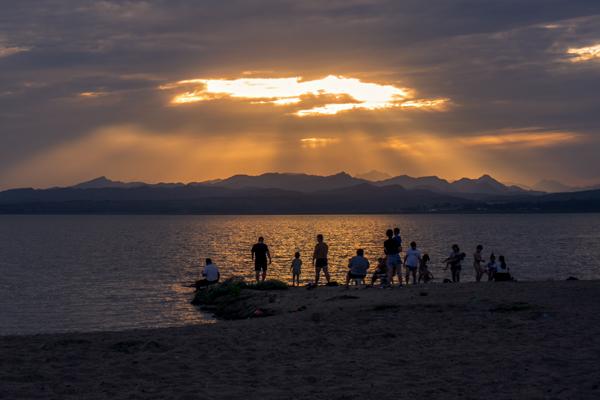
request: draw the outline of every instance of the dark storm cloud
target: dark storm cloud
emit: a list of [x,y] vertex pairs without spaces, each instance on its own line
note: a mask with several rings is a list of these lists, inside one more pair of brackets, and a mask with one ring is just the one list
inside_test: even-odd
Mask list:
[[[569,143],[557,148],[499,155],[492,163],[506,176],[513,174],[501,165],[504,160],[526,164],[534,157],[541,175],[548,164],[560,158],[566,178],[600,179],[589,170],[600,170],[600,165],[590,149],[599,150],[600,118],[596,115],[600,77],[600,62],[570,63],[567,48],[600,44],[600,4],[596,1],[539,0],[521,1],[383,1],[272,1],[77,1],[38,1],[0,2],[0,170],[7,169],[48,148],[75,140],[103,127],[130,124],[164,135],[184,130],[207,136],[234,136],[245,132],[262,132],[291,145],[307,135],[339,135],[342,131],[359,130],[376,142],[397,134],[427,132],[445,138],[481,135],[488,132],[532,127],[587,135],[585,143]],[[221,101],[178,108],[169,106],[169,94],[156,87],[183,79],[202,77],[238,78],[242,72],[257,70],[268,76],[302,76],[315,79],[330,74],[344,74],[369,81],[415,88],[421,98],[448,97],[454,104],[448,112],[353,112],[331,118],[295,119],[270,106],[256,106],[241,102]]]

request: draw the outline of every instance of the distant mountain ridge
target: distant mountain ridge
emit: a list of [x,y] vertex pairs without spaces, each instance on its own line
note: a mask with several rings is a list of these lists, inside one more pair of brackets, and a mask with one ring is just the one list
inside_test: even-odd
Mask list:
[[532,186],[532,189],[546,192],[550,193],[569,192],[586,191],[600,189],[600,185],[584,186],[570,186],[557,181],[556,180],[544,179]]
[[[308,192],[347,187],[364,183],[372,183],[379,186],[399,185],[407,189],[421,189],[444,193],[510,194],[522,194],[528,191],[515,185],[509,186],[505,185],[486,174],[476,179],[464,178],[451,182],[436,176],[414,177],[403,175],[382,180],[375,181],[354,177],[344,171],[333,175],[324,176],[295,173],[267,173],[259,175],[235,175],[228,178],[202,182],[195,182],[187,185],[210,185],[234,189],[253,188],[268,188]],[[182,184],[148,184],[141,182],[135,182],[127,183],[109,180],[105,176],[93,180],[75,185],[74,188],[95,188],[120,187],[124,188],[144,186],[169,185],[184,185]]]
[[206,182],[198,184],[206,184],[234,189],[238,189],[253,188],[290,190],[304,192],[313,192],[353,186],[367,182],[366,180],[355,178],[345,172],[341,172],[336,174],[328,176],[323,176],[303,174],[283,173],[267,173],[256,176],[244,175],[237,175],[215,182]]
[[[80,189],[123,188],[127,189],[146,186],[153,187],[212,186],[233,189],[276,189],[296,191],[305,193],[342,188],[368,183],[380,187],[394,185],[399,185],[406,189],[416,189],[455,195],[500,195],[541,194],[532,190],[527,190],[515,185],[506,185],[486,174],[476,179],[464,178],[451,182],[436,176],[414,177],[403,175],[381,180],[374,181],[352,176],[344,171],[339,173],[327,176],[312,175],[299,173],[266,173],[259,175],[235,175],[225,179],[217,179],[203,182],[181,183],[166,183],[150,184],[142,182],[123,182],[110,180],[104,176],[71,186],[71,188]],[[371,171],[364,175],[374,178],[384,174],[377,171]]]
[[270,173],[257,176],[238,175],[222,180],[192,183],[168,183],[148,184],[141,182],[118,182],[102,177],[66,188],[36,189],[16,189],[0,192],[0,214],[256,214],[404,213],[409,212],[430,213],[453,212],[600,212],[600,190],[549,194],[542,194],[504,185],[487,175],[474,179],[466,178],[451,182],[435,177],[417,178],[402,176],[379,182],[372,182],[356,178],[344,173],[327,176]]

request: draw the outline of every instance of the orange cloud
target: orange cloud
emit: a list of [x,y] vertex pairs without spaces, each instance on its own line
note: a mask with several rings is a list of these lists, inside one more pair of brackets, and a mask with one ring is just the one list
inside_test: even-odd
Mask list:
[[522,131],[494,134],[490,134],[475,136],[458,138],[458,141],[465,145],[472,146],[477,146],[497,148],[508,148],[512,147],[521,148],[549,147],[565,143],[575,142],[581,139],[581,135],[570,132],[565,132],[551,131],[543,132],[535,131]]
[[[177,94],[172,98],[171,103],[177,105],[199,102],[228,97],[247,100],[252,103],[271,104],[281,106],[298,105],[301,107],[292,114],[301,117],[307,116],[332,115],[345,111],[361,109],[366,110],[375,110],[393,108],[419,108],[439,111],[443,110],[450,100],[446,98],[430,99],[414,99],[414,90],[406,88],[367,82],[354,78],[330,75],[321,79],[304,81],[301,77],[279,78],[200,79],[185,80],[161,86],[161,90],[168,90],[190,86],[190,90]],[[308,96],[321,96],[324,105],[302,107],[303,98]],[[340,101],[330,102],[331,98]]]
[[4,46],[0,43],[0,58],[5,57],[22,52],[28,51],[30,50],[29,48],[14,46]]
[[600,43],[595,45],[586,47],[576,48],[569,48],[566,53],[572,55],[571,62],[583,62],[590,61],[596,59],[600,59]]
[[303,138],[300,140],[302,147],[311,149],[328,146],[328,145],[341,142],[338,138],[333,138],[313,137],[308,138]]

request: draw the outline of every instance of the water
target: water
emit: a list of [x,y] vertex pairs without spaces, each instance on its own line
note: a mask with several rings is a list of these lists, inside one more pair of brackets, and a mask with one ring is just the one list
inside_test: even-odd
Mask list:
[[206,323],[212,321],[189,304],[193,290],[184,286],[198,278],[200,260],[210,256],[221,267],[223,276],[238,275],[252,279],[253,269],[250,259],[250,247],[259,235],[264,236],[274,256],[268,276],[290,281],[289,268],[294,251],[301,251],[304,262],[302,281],[312,280],[310,261],[316,233],[323,233],[330,246],[330,270],[335,279],[342,280],[346,270],[345,266],[357,247],[365,248],[366,256],[373,261],[381,254],[384,230],[389,227],[400,226],[405,244],[414,239],[432,258],[431,268],[438,281],[450,274],[441,270],[441,260],[449,255],[451,244],[457,242],[469,256],[463,265],[463,281],[473,281],[471,253],[479,242],[485,246],[485,257],[492,251],[505,255],[513,273],[521,280],[563,279],[572,275],[584,279],[600,279],[600,214],[560,215],[457,215],[267,216],[0,216],[0,334],[24,334],[48,332],[114,330]]

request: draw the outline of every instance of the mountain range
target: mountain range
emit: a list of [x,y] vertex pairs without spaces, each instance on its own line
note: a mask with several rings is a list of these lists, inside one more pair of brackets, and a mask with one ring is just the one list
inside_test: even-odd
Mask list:
[[236,175],[225,179],[190,183],[167,183],[149,184],[142,182],[120,182],[101,177],[69,187],[45,189],[16,189],[0,192],[0,213],[158,213],[181,214],[292,213],[389,213],[412,212],[536,212],[559,211],[600,211],[600,190],[551,194],[521,188],[515,185],[505,185],[486,174],[476,179],[463,178],[452,182],[433,176],[416,178],[405,175],[373,181],[341,173],[328,176],[321,176],[304,174],[268,173],[256,176]]
[[[415,189],[426,190],[439,193],[465,194],[472,195],[499,195],[522,194],[526,193],[535,194],[535,191],[523,189],[517,186],[509,186],[501,183],[488,175],[484,175],[476,179],[463,178],[452,182],[433,176],[415,178],[405,175],[378,180],[372,180],[352,176],[344,171],[333,175],[325,176],[291,173],[267,173],[256,176],[246,175],[235,175],[228,178],[201,182],[183,183],[166,183],[150,184],[142,182],[127,182],[113,181],[103,176],[69,187],[75,189],[91,189],[157,187],[197,187],[201,186],[234,189],[278,189],[303,192],[307,193],[349,187],[362,184],[368,184],[380,187],[398,185],[410,190]],[[378,177],[382,176],[376,171],[372,171],[362,176]]]

